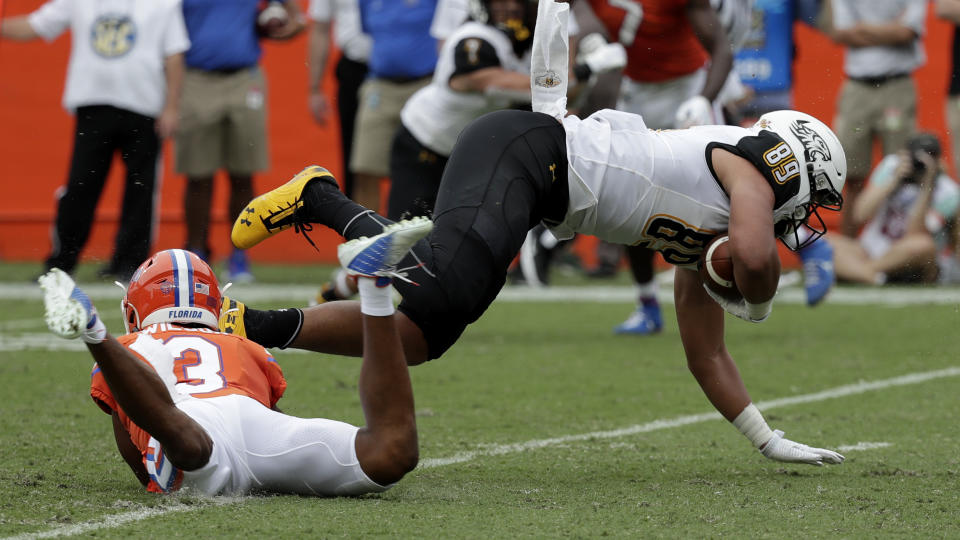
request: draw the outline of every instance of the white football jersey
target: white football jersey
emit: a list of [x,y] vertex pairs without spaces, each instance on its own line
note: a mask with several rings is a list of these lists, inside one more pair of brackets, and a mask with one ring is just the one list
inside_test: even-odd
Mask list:
[[800,175],[774,182],[762,165],[762,156],[784,151],[785,143],[772,132],[729,126],[705,126],[679,130],[648,130],[640,116],[612,110],[601,110],[584,120],[569,115],[563,122],[566,131],[569,177],[569,205],[566,220],[553,230],[559,238],[568,238],[575,232],[597,236],[613,243],[644,246],[661,252],[667,262],[682,266],[694,266],[709,239],[729,229],[730,201],[707,160],[708,151],[717,146],[738,154],[752,162],[771,184],[776,198],[775,221],[789,211]]
[[509,100],[476,92],[456,92],[449,87],[449,79],[457,72],[457,54],[465,56],[467,62],[474,61],[482,67],[488,65],[484,54],[495,54],[496,64],[504,69],[524,73],[529,73],[529,60],[523,62],[515,53],[510,39],[501,31],[491,26],[468,21],[451,35],[442,47],[431,83],[418,91],[407,101],[401,112],[402,123],[422,145],[442,156],[449,156],[460,133],[471,121],[489,112],[506,108],[510,105]]

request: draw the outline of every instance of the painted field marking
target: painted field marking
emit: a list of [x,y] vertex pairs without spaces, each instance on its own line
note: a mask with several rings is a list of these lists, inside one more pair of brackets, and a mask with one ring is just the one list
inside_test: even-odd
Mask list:
[[199,510],[207,508],[235,504],[243,501],[243,497],[208,497],[191,504],[176,503],[168,506],[142,509],[125,513],[109,515],[100,520],[90,521],[72,525],[67,525],[36,533],[28,533],[7,537],[3,540],[27,540],[62,537],[83,534],[105,529],[110,529],[137,522],[153,517],[162,515]]
[[[855,287],[842,285],[834,287],[826,301],[828,304],[897,306],[923,304],[960,304],[960,287],[953,286],[921,287],[894,286],[874,287]],[[579,301],[599,303],[635,303],[636,292],[632,286],[621,285],[617,286],[554,286],[542,288],[523,286],[506,286],[497,297],[497,302],[560,302]],[[230,290],[230,296],[249,303],[270,301],[275,302],[291,302],[296,305],[303,305],[307,300],[316,296],[317,287],[311,285],[256,284],[236,284]],[[0,282],[0,301],[42,301],[42,293],[39,287],[20,283]],[[115,300],[122,298],[123,292],[117,286],[100,283],[81,283],[80,285],[91,298]],[[787,287],[778,291],[774,304],[806,304],[804,289],[796,287]],[[660,291],[663,303],[673,303],[672,286],[661,286]]]
[[859,442],[853,445],[846,445],[837,447],[837,450],[841,452],[858,451],[869,450],[890,447],[893,443],[885,442]]
[[[421,460],[419,468],[431,468],[470,461],[479,457],[502,455],[585,440],[617,438],[664,429],[677,427],[722,418],[718,411],[665,419],[661,419],[646,423],[613,430],[592,432],[502,445],[493,445],[477,450],[461,452],[445,458],[429,458]],[[940,370],[911,374],[879,381],[866,381],[842,386],[816,393],[783,398],[755,403],[763,411],[796,404],[815,402],[899,386],[910,385],[941,378],[960,376],[960,367],[952,367]]]
[[[504,445],[490,445],[474,451],[461,452],[446,458],[429,458],[421,460],[418,469],[427,469],[467,462],[481,457],[502,455],[591,439],[610,439],[688,425],[722,418],[718,412],[711,412],[668,419],[663,419],[619,429],[571,435]],[[247,497],[217,497],[201,499],[210,502],[191,505],[177,504],[157,509],[146,509],[120,514],[111,515],[99,520],[59,527],[36,533],[29,533],[8,537],[2,540],[28,540],[69,536],[118,527],[146,519],[171,513],[204,509],[208,507],[242,503]],[[777,399],[757,403],[758,408],[765,410],[797,404],[816,402],[895,387],[911,385],[943,378],[960,376],[960,367],[952,367],[939,370],[915,373],[877,381],[864,381],[815,393]],[[861,448],[860,445],[885,445],[889,443],[857,443],[856,445],[838,447],[842,451],[869,449],[878,447]]]

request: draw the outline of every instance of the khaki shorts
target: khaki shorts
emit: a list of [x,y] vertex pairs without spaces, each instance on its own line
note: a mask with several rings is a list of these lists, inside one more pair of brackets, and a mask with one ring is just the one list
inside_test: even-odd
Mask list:
[[364,82],[360,88],[359,107],[357,113],[352,153],[350,160],[350,171],[356,174],[369,174],[377,176],[385,176],[389,174],[389,160],[393,139],[400,125],[400,112],[406,102],[417,90],[429,84],[430,76],[409,82],[396,83],[381,79],[371,78]]
[[909,136],[916,130],[916,95],[914,83],[910,76],[886,81],[878,87],[849,79],[844,82],[838,101],[837,115],[834,123],[835,131],[845,151],[848,164],[848,173],[851,178],[865,179],[871,173],[873,142],[878,137],[882,142],[884,156],[892,154],[904,147]]
[[227,74],[188,69],[184,78],[180,112],[180,122],[175,139],[175,167],[177,172],[192,177],[211,176],[221,168],[235,174],[249,174],[266,169],[268,164],[266,129],[266,84],[260,68],[256,67]]

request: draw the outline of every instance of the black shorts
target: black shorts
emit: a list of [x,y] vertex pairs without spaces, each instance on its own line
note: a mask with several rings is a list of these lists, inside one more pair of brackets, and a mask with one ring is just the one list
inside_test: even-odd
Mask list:
[[431,216],[448,157],[437,154],[419,142],[406,127],[401,124],[392,142],[390,161],[390,190],[387,216],[390,220],[397,221],[417,216]]
[[413,252],[424,266],[411,271],[410,278],[420,286],[411,286],[399,280],[394,282],[403,296],[399,309],[420,327],[428,344],[430,359],[440,357],[460,336],[467,326],[482,315],[504,286],[508,268],[521,247],[528,230],[540,222],[556,225],[564,220],[568,204],[567,166],[565,132],[561,124],[547,114],[519,111],[498,111],[477,119],[463,131],[445,168],[434,211],[434,230]]

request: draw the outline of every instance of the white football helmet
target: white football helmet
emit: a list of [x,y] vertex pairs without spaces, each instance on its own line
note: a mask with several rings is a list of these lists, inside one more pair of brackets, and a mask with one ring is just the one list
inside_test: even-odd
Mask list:
[[[781,206],[774,216],[777,236],[791,249],[797,250],[810,244],[826,232],[826,228],[818,213],[819,207],[838,212],[842,206],[842,192],[847,174],[847,166],[845,153],[838,138],[832,130],[822,122],[807,114],[791,110],[779,110],[762,115],[756,123],[753,129],[773,131],[788,145],[799,162],[801,179],[799,190],[794,198]],[[805,227],[811,234],[801,241],[799,231]],[[810,223],[810,217],[816,217],[816,223]]]

